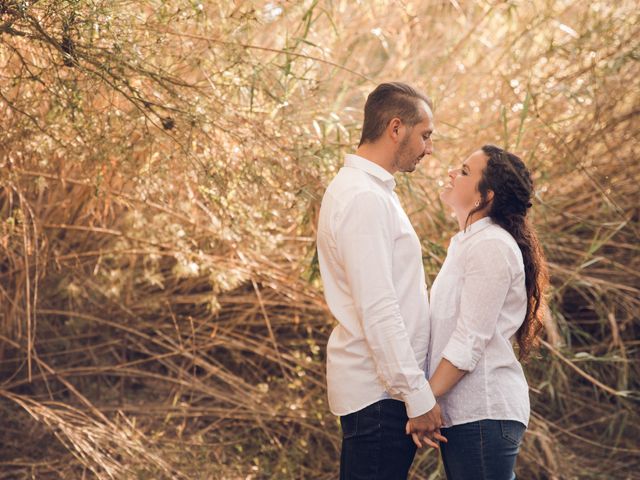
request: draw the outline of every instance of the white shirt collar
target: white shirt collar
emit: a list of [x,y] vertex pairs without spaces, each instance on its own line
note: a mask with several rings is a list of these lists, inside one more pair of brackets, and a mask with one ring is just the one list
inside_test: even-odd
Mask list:
[[452,239],[452,241],[455,240],[456,242],[463,241],[467,239],[491,225],[494,224],[493,220],[488,216],[480,219],[476,221],[470,225],[464,230],[457,233]]
[[347,154],[345,157],[345,166],[358,169],[363,171],[379,179],[392,189],[395,187],[396,183],[392,174],[377,164],[365,158],[355,154]]

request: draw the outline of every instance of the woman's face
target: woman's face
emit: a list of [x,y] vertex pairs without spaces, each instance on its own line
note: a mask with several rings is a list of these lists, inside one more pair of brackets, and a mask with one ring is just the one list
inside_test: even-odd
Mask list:
[[476,207],[476,202],[481,202],[481,196],[478,190],[478,185],[482,176],[482,172],[486,166],[487,162],[487,157],[481,149],[472,154],[465,160],[460,168],[449,171],[449,182],[444,188],[440,195],[443,202],[454,209],[456,213],[466,215]]

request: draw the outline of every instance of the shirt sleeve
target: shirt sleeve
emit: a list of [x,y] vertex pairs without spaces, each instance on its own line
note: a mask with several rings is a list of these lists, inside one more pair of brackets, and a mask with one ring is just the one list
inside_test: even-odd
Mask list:
[[371,351],[378,374],[389,394],[403,398],[408,416],[414,418],[429,411],[435,406],[435,399],[426,378],[425,373],[418,365],[401,313],[392,277],[392,255],[394,246],[393,229],[394,214],[393,207],[378,192],[361,192],[353,198],[336,224],[336,237],[337,253],[344,267],[347,281],[362,328],[364,337]]
[[497,239],[486,239],[473,246],[467,253],[464,268],[459,314],[454,332],[445,347],[442,356],[459,369],[469,372],[474,370],[488,343],[496,332],[498,318],[511,285],[512,278],[507,257],[507,246]]

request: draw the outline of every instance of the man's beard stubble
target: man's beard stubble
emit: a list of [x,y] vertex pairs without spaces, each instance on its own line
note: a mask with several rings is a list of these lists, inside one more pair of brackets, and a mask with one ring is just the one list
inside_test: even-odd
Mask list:
[[[410,131],[407,136],[403,139],[399,145],[398,150],[394,158],[393,165],[396,170],[405,173],[410,173],[416,170],[417,163],[414,159],[408,160],[409,149],[408,145],[410,137]],[[403,166],[402,161],[406,155],[408,162],[410,162],[408,166]]]

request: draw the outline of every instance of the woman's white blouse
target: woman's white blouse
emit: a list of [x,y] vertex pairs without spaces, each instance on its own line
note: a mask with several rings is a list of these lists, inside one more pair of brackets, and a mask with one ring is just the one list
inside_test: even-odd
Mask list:
[[524,268],[521,252],[513,237],[489,218],[485,217],[469,226],[465,232],[460,232],[452,238],[445,261],[431,289],[431,334],[429,354],[429,371],[432,375],[443,357],[460,369],[468,372],[449,392],[437,400],[443,411],[444,426],[452,426],[483,419],[516,420],[528,425],[530,410],[528,387],[523,371],[512,346],[514,335],[524,321],[527,303]]

